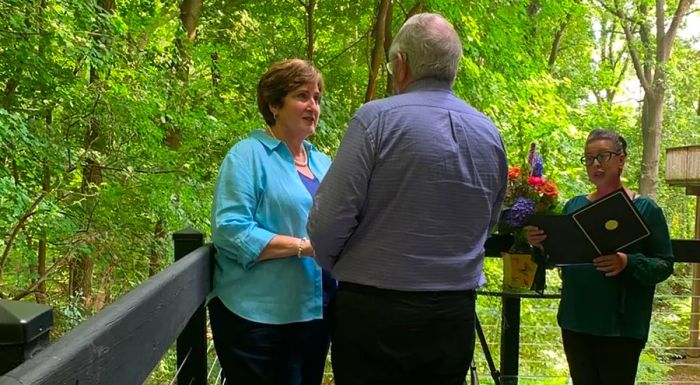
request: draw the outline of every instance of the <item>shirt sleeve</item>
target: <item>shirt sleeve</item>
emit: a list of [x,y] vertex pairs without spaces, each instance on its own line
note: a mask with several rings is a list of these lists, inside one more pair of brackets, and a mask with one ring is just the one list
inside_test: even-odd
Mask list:
[[249,161],[236,152],[231,150],[224,160],[221,166],[214,196],[212,215],[212,237],[214,245],[220,250],[224,250],[224,255],[235,260],[246,270],[254,266],[260,253],[267,245],[275,234],[261,227],[254,219],[254,214],[258,201],[252,167]]
[[330,270],[337,261],[339,256],[358,224],[362,209],[365,203],[371,172],[375,159],[374,145],[365,126],[355,117],[351,121],[344,137],[328,172],[319,187],[311,210],[307,228],[310,239],[314,248],[316,261],[322,267]]
[[632,279],[644,285],[654,285],[665,280],[673,273],[673,267],[674,261],[672,247],[667,225],[665,217],[661,208],[651,202],[645,211],[644,216],[651,231],[651,235],[645,242],[645,247],[643,252],[639,253],[632,253],[628,254],[628,264],[625,270],[625,275],[628,279]]

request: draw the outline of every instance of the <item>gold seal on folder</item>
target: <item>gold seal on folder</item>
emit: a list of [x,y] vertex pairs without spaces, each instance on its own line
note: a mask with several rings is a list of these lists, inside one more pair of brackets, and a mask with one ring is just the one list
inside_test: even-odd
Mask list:
[[618,221],[614,220],[609,220],[605,222],[605,228],[608,230],[613,230],[617,229],[619,225]]

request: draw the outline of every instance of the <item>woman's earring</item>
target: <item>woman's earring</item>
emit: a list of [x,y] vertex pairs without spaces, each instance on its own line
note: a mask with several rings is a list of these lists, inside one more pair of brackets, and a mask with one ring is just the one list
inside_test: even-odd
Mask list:
[[278,113],[273,113],[273,118],[276,122],[278,118]]

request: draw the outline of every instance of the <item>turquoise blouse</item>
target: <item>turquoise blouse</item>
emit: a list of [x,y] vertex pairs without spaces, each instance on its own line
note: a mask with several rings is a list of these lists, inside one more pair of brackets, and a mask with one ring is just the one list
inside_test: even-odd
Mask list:
[[[674,258],[666,221],[662,210],[651,198],[640,196],[634,200],[634,204],[651,230],[651,236],[621,250],[628,255],[628,264],[625,270],[615,277],[606,277],[591,264],[562,266],[562,287],[561,300],[558,313],[558,324],[565,329],[600,336],[622,336],[646,340],[648,335],[655,285],[669,277],[673,271]],[[563,211],[564,214],[569,214],[591,203],[586,196],[580,195],[568,201]]]
[[[284,143],[267,135],[261,130],[257,130],[231,148],[222,163],[215,189],[211,220],[213,242],[217,251],[214,270],[213,289],[208,298],[218,297],[227,308],[240,317],[257,322],[272,324],[284,324],[322,318],[322,294],[321,269],[309,255],[298,259],[295,255],[286,258],[258,261],[257,257],[276,234],[303,237],[307,236],[306,228],[308,213],[312,205],[312,197],[304,186],[293,163],[292,154]],[[316,177],[322,180],[330,165],[330,159],[318,151],[309,142],[303,142],[308,155],[310,169]]]

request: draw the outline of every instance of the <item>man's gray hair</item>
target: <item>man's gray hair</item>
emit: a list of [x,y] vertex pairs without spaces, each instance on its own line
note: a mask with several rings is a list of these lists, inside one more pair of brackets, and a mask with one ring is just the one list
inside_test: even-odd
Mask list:
[[393,61],[399,53],[403,53],[407,63],[415,80],[429,78],[454,82],[462,53],[462,45],[458,35],[451,24],[440,15],[433,13],[420,13],[409,18],[401,28],[394,39],[389,50],[389,60]]

